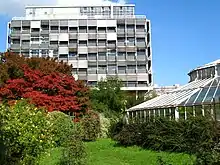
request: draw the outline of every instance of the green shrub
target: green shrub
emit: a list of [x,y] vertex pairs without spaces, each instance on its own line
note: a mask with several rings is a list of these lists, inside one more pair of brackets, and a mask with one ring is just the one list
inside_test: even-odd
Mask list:
[[96,113],[92,111],[90,111],[81,119],[80,124],[81,125],[83,132],[83,140],[86,141],[95,141],[98,137],[100,133],[100,122],[99,115]]
[[132,145],[137,145],[149,149],[167,151],[183,152],[192,153],[196,153],[200,150],[205,150],[209,151],[214,145],[215,140],[217,136],[217,131],[213,122],[208,119],[204,117],[193,117],[186,120],[182,120],[178,121],[165,119],[166,118],[160,119],[156,119],[153,121],[146,123],[133,123],[123,126],[122,130],[118,134],[114,136],[114,139],[123,145],[127,146]]
[[111,123],[109,128],[108,135],[110,138],[114,139],[116,135],[117,135],[121,132],[124,125],[122,120],[118,119],[119,120],[111,120]]
[[102,114],[99,114],[100,120],[100,133],[99,137],[102,138],[107,138],[109,133],[110,132],[108,132],[111,125],[111,119],[107,118]]
[[53,111],[55,112],[50,112],[48,116],[51,123],[53,124],[51,129],[50,132],[50,133],[54,135],[54,140],[56,144],[57,148],[59,146],[64,146],[68,139],[70,135],[74,134],[75,132],[74,128],[74,124],[69,116],[63,113],[58,111]]
[[76,130],[75,134],[69,136],[69,138],[66,144],[66,145],[62,151],[62,157],[60,163],[62,165],[82,165],[86,164],[86,149],[84,144],[81,138],[80,131],[78,134]]
[[5,155],[6,154],[5,151],[6,150],[3,142],[3,133],[2,129],[3,123],[3,117],[0,112],[0,164],[3,164],[4,163]]
[[84,145],[82,141],[82,130],[79,124],[73,122],[71,118],[67,115],[61,112],[52,112],[49,115],[50,122],[53,123],[51,130],[51,134],[54,134],[54,138],[57,147],[61,147],[60,150],[61,155],[60,157],[59,164],[64,165],[81,165],[85,164],[85,160],[86,152]]
[[54,146],[53,135],[50,134],[51,123],[47,119],[47,114],[44,110],[35,108],[34,106],[28,105],[25,101],[21,101],[16,103],[13,107],[8,107],[0,104],[0,112],[3,117],[3,128],[2,126],[4,144],[6,147],[6,164],[26,164],[30,165],[34,163],[36,159],[41,153]]

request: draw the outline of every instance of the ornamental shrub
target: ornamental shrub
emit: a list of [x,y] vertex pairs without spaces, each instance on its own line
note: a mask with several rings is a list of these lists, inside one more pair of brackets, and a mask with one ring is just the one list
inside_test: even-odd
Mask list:
[[62,151],[62,156],[60,162],[61,165],[83,165],[87,164],[86,159],[87,154],[86,153],[86,149],[84,144],[81,138],[82,138],[81,133],[81,129],[79,125],[78,124],[75,128],[74,134],[69,135],[69,137],[66,142]]
[[107,138],[109,133],[109,129],[111,125],[111,119],[105,117],[104,114],[99,114],[100,120],[100,133],[99,137],[102,138]]
[[176,121],[163,118],[155,119],[155,121],[150,121],[146,123],[132,123],[122,126],[121,130],[118,134],[113,137],[120,144],[126,146],[132,145],[136,145],[140,146],[144,148],[162,151],[166,151],[185,152],[192,154],[196,153],[201,150],[208,151],[213,147],[215,142],[218,137],[217,132],[218,132],[214,123],[210,118],[202,117],[192,117],[188,119]]
[[5,82],[9,79],[11,79],[22,78],[23,76],[24,75],[21,67],[24,65],[26,65],[35,70],[36,69],[40,70],[45,75],[47,75],[54,72],[62,73],[67,75],[71,75],[72,69],[72,67],[66,63],[62,62],[58,62],[56,59],[48,58],[34,57],[30,58],[26,58],[23,56],[19,55],[15,53],[10,52],[7,52],[3,53],[2,57],[4,60],[4,62],[1,62],[0,65],[0,71],[1,69],[0,76],[0,84],[6,83]]
[[100,133],[100,121],[98,113],[97,113],[93,111],[88,111],[88,113],[80,120],[80,124],[82,128],[83,132],[83,140],[86,141],[95,141],[98,137]]
[[124,125],[123,121],[119,119],[118,120],[114,119],[116,120],[111,120],[110,126],[108,132],[108,136],[113,139],[115,139],[115,136],[119,134],[122,130],[124,126]]
[[5,164],[9,165],[12,164],[26,164],[30,165],[34,164],[37,157],[43,152],[50,148],[54,147],[53,135],[49,133],[51,128],[51,122],[47,118],[47,113],[43,110],[30,105],[25,101],[18,101],[14,106],[10,107],[4,105],[0,105],[0,112],[3,119],[3,123],[2,130],[3,134],[2,136],[4,144],[6,147],[6,155]]
[[6,82],[0,89],[0,102],[5,102],[9,103],[13,102],[22,98],[28,99],[28,101],[38,107],[42,107],[46,109],[50,112],[55,111],[60,111],[74,114],[78,118],[88,110],[89,106],[89,100],[88,93],[89,89],[80,81],[75,81],[74,77],[59,73],[52,73],[48,75],[44,75],[40,70],[33,70],[27,66],[23,66],[22,70],[24,74],[23,78],[15,79],[11,79]]
[[75,133],[74,130],[74,123],[72,121],[71,117],[63,113],[58,111],[53,111],[55,112],[50,112],[48,115],[49,120],[52,124],[52,126],[50,132],[50,133],[54,135],[54,138],[53,138],[56,144],[56,147],[62,146],[66,145],[65,144],[68,140],[69,136]]
[[56,144],[56,148],[57,147],[61,148],[61,156],[60,163],[58,164],[65,165],[82,165],[86,163],[86,152],[85,147],[82,140],[82,130],[79,124],[78,123],[74,123],[71,118],[67,115],[61,112],[53,112],[49,113],[49,119],[53,124],[51,130],[51,134],[54,134],[54,140]]
[[1,113],[0,114],[0,164],[3,164],[4,163],[5,155],[6,154],[5,151],[6,151],[3,141],[3,133],[2,129],[3,125],[3,117]]

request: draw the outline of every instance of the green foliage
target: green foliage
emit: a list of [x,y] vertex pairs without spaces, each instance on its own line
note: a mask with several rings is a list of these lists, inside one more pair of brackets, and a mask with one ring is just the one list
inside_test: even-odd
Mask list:
[[59,162],[59,164],[64,165],[70,165],[68,164],[75,165],[81,165],[85,164],[85,159],[86,153],[84,145],[82,141],[82,130],[79,124],[74,123],[71,118],[67,115],[61,112],[52,112],[50,113],[49,114],[49,119],[53,125],[52,124],[51,130],[51,134],[53,134],[56,145],[56,147],[63,147],[61,148],[60,148],[61,156]]
[[99,137],[102,138],[107,138],[109,133],[109,131],[111,124],[111,119],[107,118],[102,114],[99,114],[100,120],[100,125],[101,129],[100,127],[100,133]]
[[122,120],[112,120],[110,125],[109,129],[108,133],[109,131],[109,137],[113,139],[114,139],[115,136],[119,134],[122,130],[124,125]]
[[51,130],[50,130],[52,135],[53,133],[54,137],[55,138],[53,138],[55,142],[57,147],[60,146],[64,146],[65,144],[68,140],[69,136],[75,133],[75,129],[74,124],[69,116],[63,113],[58,111],[53,111],[55,112],[51,112],[48,114],[49,120],[52,124]]
[[6,152],[5,149],[6,151],[3,141],[3,130],[2,132],[3,118],[2,113],[0,113],[0,164],[3,164],[4,162]]
[[101,102],[98,102],[100,101],[93,99],[95,100],[91,100],[91,107],[93,111],[101,113],[105,113],[105,115],[109,114],[110,113],[110,109],[109,111],[108,106]]
[[94,105],[92,106],[95,111],[106,114],[105,115],[105,116],[110,115],[109,111],[112,114],[121,114],[125,109],[125,95],[124,91],[121,90],[122,85],[122,81],[116,77],[110,77],[103,80],[99,81],[96,88],[91,91],[91,95],[90,95],[92,102]]
[[63,148],[62,153],[62,157],[60,161],[60,164],[63,165],[85,165],[86,163],[86,150],[83,141],[81,139],[81,133],[79,132],[77,132],[81,129],[75,128],[78,129],[74,134],[70,135],[66,143],[66,146]]
[[12,107],[8,107],[3,105],[0,106],[0,112],[3,117],[3,127],[2,127],[4,143],[6,147],[6,164],[27,164],[29,165],[34,164],[35,159],[43,152],[45,152],[45,150],[54,146],[53,135],[50,134],[51,123],[47,119],[47,115],[44,110],[38,109],[31,105],[28,105],[25,101],[21,101],[16,104]]
[[129,94],[128,92],[126,99],[126,108],[130,108],[134,106],[142,103],[149,100],[154,98],[158,96],[157,95],[155,91],[151,91],[146,94],[143,94],[139,95],[136,99],[136,94]]
[[196,153],[200,150],[205,150],[209,151],[213,146],[217,135],[217,131],[215,126],[213,122],[209,119],[204,117],[193,117],[186,120],[182,120],[178,121],[165,119],[166,118],[160,119],[154,119],[156,120],[146,123],[133,123],[126,125],[124,125],[120,133],[113,138],[121,144],[125,146],[136,145],[140,146],[144,148],[156,150],[182,152],[186,152],[191,154]]
[[72,69],[72,67],[66,63],[60,62],[59,63],[56,59],[46,58],[32,57],[34,58],[26,58],[17,54],[10,52],[5,52],[4,54],[3,52],[2,59],[3,57],[5,61],[4,63],[0,63],[0,71],[1,69],[0,76],[0,84],[4,84],[8,79],[11,79],[22,78],[24,74],[22,70],[22,66],[25,65],[29,66],[32,69],[37,69],[39,70],[46,75],[51,74],[49,73],[57,72],[62,73],[67,75],[71,75]]
[[86,143],[87,148],[88,152],[88,165],[159,165],[158,158],[159,157],[160,157],[162,161],[168,165],[193,165],[193,164],[195,160],[195,156],[191,156],[187,154],[176,153],[162,152],[157,152],[148,150],[144,150],[138,147],[134,146],[125,148],[126,147],[122,147],[116,146],[115,142],[108,139],[101,139],[94,142],[90,142]]
[[98,137],[100,133],[100,121],[99,116],[96,112],[90,111],[80,120],[80,124],[82,128],[83,132],[83,140],[88,141],[95,141]]

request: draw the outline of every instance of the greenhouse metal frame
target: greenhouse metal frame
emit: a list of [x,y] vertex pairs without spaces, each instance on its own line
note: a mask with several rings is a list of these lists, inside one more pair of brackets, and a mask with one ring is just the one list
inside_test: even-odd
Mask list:
[[171,92],[162,95],[138,105],[126,110],[127,114],[126,113],[127,120],[132,119],[137,119],[141,121],[145,121],[150,120],[156,117],[166,117],[172,119],[187,119],[190,115],[195,116],[201,115],[206,116],[210,115],[216,120],[220,120],[220,76],[219,78],[220,64],[219,66],[220,60],[214,62],[198,68],[193,70],[189,73],[190,79],[189,83],[176,89]]

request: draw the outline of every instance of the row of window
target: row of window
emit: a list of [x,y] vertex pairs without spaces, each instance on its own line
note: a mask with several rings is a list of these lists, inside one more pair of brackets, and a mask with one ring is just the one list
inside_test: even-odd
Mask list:
[[127,69],[126,71],[126,69],[122,70],[118,70],[110,68],[109,67],[107,71],[106,67],[105,69],[98,69],[100,70],[90,68],[88,71],[84,72],[72,72],[75,74],[80,74],[80,73],[85,75],[90,74],[137,74],[142,73],[140,74],[147,73],[146,69],[143,70],[143,69],[138,70],[134,71],[136,70],[131,70]]
[[[124,87],[147,87],[148,86],[148,82],[144,81],[137,81],[139,82],[133,81],[122,81],[123,88]],[[96,86],[97,85],[97,81],[88,81],[88,85],[91,86]]]
[[[135,58],[139,59],[139,57],[147,57],[145,51],[138,51],[137,54],[133,52],[120,52],[116,53],[115,51],[110,51],[108,52],[92,53],[84,54],[80,54],[78,55],[77,52],[69,52],[69,54],[66,54],[59,56],[65,58],[77,57],[78,56],[80,58],[78,59],[83,59],[87,60],[87,59],[91,60],[95,60],[99,59],[106,60],[106,58],[110,57],[112,58],[116,58],[117,55],[118,59],[137,59]],[[28,50],[30,49],[25,49],[21,50],[21,53],[25,53],[26,54],[30,52],[30,53],[35,54],[49,54],[49,52],[53,53],[54,54],[58,54],[58,49],[54,50],[44,49],[41,50],[37,49]],[[20,52],[20,50],[15,50],[15,52]],[[141,58],[143,59],[145,58]]]
[[211,78],[215,76],[215,67],[211,67],[209,68],[201,69],[194,71],[191,73],[190,74],[190,81],[193,81],[197,79],[204,79]]
[[[88,26],[90,27],[84,26],[75,27],[61,26],[43,26],[40,28],[30,28],[30,26],[24,26],[22,27],[17,27],[11,28],[12,33],[13,32],[21,31],[39,32],[42,30],[46,30],[57,31],[63,32],[78,33],[76,32],[83,33],[111,33],[116,32],[116,27],[104,27]],[[136,31],[145,32],[145,26],[143,25],[135,25],[137,26],[131,25],[127,25],[126,28],[122,25],[118,25],[117,29],[121,32],[124,31],[124,32],[129,31],[127,32],[135,31],[136,28]]]

